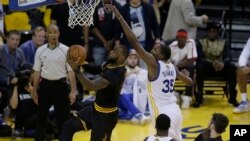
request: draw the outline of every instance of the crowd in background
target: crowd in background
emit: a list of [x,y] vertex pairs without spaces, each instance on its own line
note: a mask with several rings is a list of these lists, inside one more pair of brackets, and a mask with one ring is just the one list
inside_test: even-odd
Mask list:
[[[39,109],[36,104],[36,100],[32,94],[34,88],[37,89],[40,69],[46,67],[46,57],[39,61],[37,53],[44,54],[42,48],[50,47],[53,43],[54,38],[58,39],[55,46],[62,46],[62,53],[65,58],[65,48],[78,43],[87,49],[87,63],[95,65],[102,65],[108,58],[108,53],[117,45],[122,44],[126,46],[130,53],[126,61],[127,76],[124,82],[119,100],[119,119],[126,120],[139,124],[144,124],[150,116],[149,112],[145,80],[148,72],[147,67],[145,63],[132,48],[113,13],[106,11],[103,3],[99,3],[95,10],[93,17],[94,24],[89,27],[83,26],[77,26],[73,28],[68,27],[68,16],[69,8],[66,2],[58,5],[47,6],[51,9],[50,22],[49,27],[53,24],[57,26],[52,29],[47,27],[46,23],[42,20],[43,16],[38,9],[29,10],[31,26],[31,38],[23,40],[22,35],[20,30],[8,30],[0,29],[0,45],[0,118],[7,116],[6,109],[10,109],[15,118],[15,130],[17,134],[25,129],[25,135],[30,136],[34,135],[33,130],[31,130],[36,128],[30,124],[30,121],[35,122],[38,115],[41,124],[48,122],[49,127],[40,127],[41,131],[58,137],[62,124],[69,115],[69,110],[70,102],[74,101],[73,95],[64,107],[66,112],[62,114],[64,119],[60,119],[54,112],[59,109],[55,106],[49,107],[54,99],[48,96],[44,98],[53,99],[51,103],[44,103],[44,107]],[[172,52],[170,60],[179,70],[184,69],[190,71],[190,76],[197,84],[198,92],[194,91],[193,86],[187,86],[184,93],[181,96],[182,101],[181,108],[185,109],[202,106],[204,98],[203,95],[203,82],[208,77],[221,77],[228,83],[229,89],[228,103],[234,106],[234,113],[250,112],[250,105],[247,98],[245,81],[249,72],[246,68],[249,57],[249,50],[245,49],[240,57],[239,65],[231,63],[232,57],[231,52],[227,40],[220,38],[221,30],[221,25],[216,21],[209,21],[208,15],[196,15],[194,2],[190,0],[162,0],[158,1],[128,0],[118,0],[113,2],[131,28],[141,45],[147,52],[151,52],[153,45],[163,43],[168,45]],[[43,80],[43,94],[50,90],[47,86],[54,87],[58,83],[62,83],[69,80],[76,81],[76,92],[70,93],[76,93],[76,102],[71,105],[71,110],[80,110],[88,100],[83,98],[86,91],[78,81],[71,78],[72,74],[67,74],[71,69],[66,67],[65,63],[54,68],[61,68],[59,74],[47,69],[53,73],[41,74],[48,77],[67,78],[54,83]],[[202,25],[206,26],[207,35],[201,38],[197,38],[197,28]],[[238,79],[242,99],[239,104],[237,100],[237,92],[236,87]],[[58,90],[64,90],[59,94],[70,92],[66,84],[58,86]],[[245,48],[250,48],[249,40]],[[99,76],[89,75],[91,79]],[[30,119],[22,120],[29,115]],[[70,87],[75,86],[72,81]],[[54,32],[58,32],[56,37]],[[34,87],[34,80],[36,80]],[[45,115],[42,113],[46,111]]]

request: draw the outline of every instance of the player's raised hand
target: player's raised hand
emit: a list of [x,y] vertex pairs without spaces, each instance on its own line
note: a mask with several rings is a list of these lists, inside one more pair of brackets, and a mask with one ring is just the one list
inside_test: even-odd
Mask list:
[[[70,54],[69,50],[67,53],[66,60],[67,62],[73,70],[74,70],[78,69],[79,65],[78,61],[75,61],[71,60]],[[81,58],[77,59],[80,60],[80,59]]]
[[113,5],[109,4],[105,4],[106,9],[114,13],[116,18],[119,20],[123,17],[121,15],[117,8]]
[[190,74],[190,72],[188,70],[184,69],[181,71],[185,76],[189,76]]

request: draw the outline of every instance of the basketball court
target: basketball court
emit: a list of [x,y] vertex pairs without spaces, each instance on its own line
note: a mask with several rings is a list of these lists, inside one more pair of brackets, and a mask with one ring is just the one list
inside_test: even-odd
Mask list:
[[[216,112],[221,112],[229,117],[230,125],[239,124],[246,124],[250,125],[250,112],[242,114],[233,114],[232,112],[233,108],[232,105],[229,105],[226,97],[221,96],[212,96],[208,95],[203,97],[205,97],[204,104],[199,108],[193,108],[182,110],[184,120],[183,124],[182,133],[184,141],[192,141],[201,131],[201,130],[207,126],[212,114]],[[147,136],[155,133],[154,125],[151,123],[143,126],[130,124],[131,123],[123,123],[119,122],[113,132],[112,137],[112,141],[141,141]],[[14,10],[18,10],[30,8],[30,3],[34,7],[42,5],[55,4],[55,0],[18,0],[21,3],[12,4]],[[90,141],[90,132],[79,132],[74,135],[74,141]],[[13,140],[22,141],[33,141],[33,138],[12,138],[0,138],[0,141],[9,141]],[[229,125],[225,133],[223,135],[223,140],[229,140]],[[240,95],[238,92],[238,100],[240,100]],[[250,85],[248,85],[248,90],[250,90]],[[15,0],[11,0],[10,2],[17,1]],[[91,22],[91,17],[88,17],[90,20]],[[250,98],[250,94],[248,94],[249,99]]]
[[[216,112],[220,112],[228,116],[230,125],[241,124],[250,124],[250,112],[241,114],[232,114],[233,106],[228,104],[227,99],[227,98],[220,95],[216,96],[208,95],[203,98],[205,98],[204,103],[200,108],[193,108],[191,107],[190,109],[182,110],[183,118],[183,124],[182,133],[184,140],[185,141],[193,141],[196,136],[200,133],[203,128],[206,128],[211,118],[211,115]],[[130,124],[128,123],[118,123],[112,135],[112,141],[143,141],[144,138],[148,135],[154,134],[155,132],[154,125],[150,123],[144,126]],[[90,133],[88,132],[77,132],[74,137],[74,141],[88,141],[90,138]],[[229,125],[227,129],[226,128],[226,133],[223,134],[223,139],[224,141],[228,141],[229,139],[229,129],[230,131]],[[236,99],[240,100],[240,94],[238,94],[238,98]],[[250,85],[249,84],[248,89],[250,89]],[[250,97],[250,94],[248,94],[248,97]]]
[[[184,141],[193,141],[196,136],[200,133],[203,128],[206,128],[210,119],[212,114],[216,112],[220,112],[228,116],[230,125],[240,124],[241,125],[246,125],[246,124],[250,125],[250,112],[245,113],[241,114],[233,114],[232,111],[233,107],[227,103],[227,98],[220,95],[216,96],[206,95],[205,97],[204,104],[199,108],[193,108],[182,110],[184,120],[183,124],[182,133]],[[143,126],[139,125],[135,125],[130,123],[119,122],[113,132],[112,137],[112,141],[142,141],[147,136],[155,133],[154,124],[153,126],[151,122]],[[75,134],[73,141],[90,141],[90,131],[86,132],[80,131]],[[0,138],[0,141],[10,141],[14,140],[19,141],[33,141],[33,138]],[[225,132],[223,135],[223,141],[229,141],[229,125]],[[238,100],[240,100],[240,96],[238,93]],[[248,89],[250,89],[250,84],[248,84]],[[250,94],[247,95],[250,97]]]

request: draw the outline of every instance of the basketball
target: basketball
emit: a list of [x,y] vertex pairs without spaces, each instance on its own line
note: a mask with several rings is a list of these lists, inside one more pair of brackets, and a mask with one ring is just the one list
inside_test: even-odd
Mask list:
[[70,47],[68,51],[69,55],[69,59],[74,62],[78,64],[78,65],[82,65],[84,62],[86,58],[86,50],[83,46],[79,45],[74,45],[70,46]]
[[56,2],[61,3],[65,2],[65,0],[56,0]]

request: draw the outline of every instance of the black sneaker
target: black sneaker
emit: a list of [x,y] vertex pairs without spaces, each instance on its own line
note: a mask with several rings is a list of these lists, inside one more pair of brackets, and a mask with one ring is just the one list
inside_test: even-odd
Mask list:
[[191,105],[195,108],[199,108],[200,107],[200,103],[198,101],[194,101],[196,102]]
[[238,107],[239,106],[239,102],[238,104],[237,100],[228,100],[228,103],[233,105],[234,107]]

